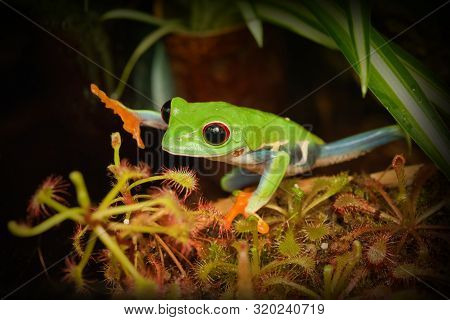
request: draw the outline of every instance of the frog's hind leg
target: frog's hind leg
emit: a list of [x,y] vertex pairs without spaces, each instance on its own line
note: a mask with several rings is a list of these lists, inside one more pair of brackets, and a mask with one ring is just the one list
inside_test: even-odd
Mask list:
[[245,169],[239,167],[235,167],[228,173],[223,176],[221,180],[221,186],[224,191],[231,192],[235,190],[238,190],[251,185],[256,184],[260,181],[261,175],[251,172]]
[[315,160],[314,167],[318,167],[325,166],[350,160],[358,157],[368,152],[377,147],[399,139],[405,138],[405,133],[399,126],[395,125],[389,126],[372,130],[358,134],[333,142],[320,145],[318,156]]

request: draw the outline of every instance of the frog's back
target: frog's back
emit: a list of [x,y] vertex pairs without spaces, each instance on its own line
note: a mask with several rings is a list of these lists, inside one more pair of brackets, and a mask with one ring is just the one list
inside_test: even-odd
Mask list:
[[264,143],[274,143],[278,142],[291,143],[305,141],[309,141],[318,144],[323,144],[324,141],[297,123],[289,119],[270,113],[254,109],[243,107],[239,107],[244,116],[246,125],[253,126],[260,131],[261,134],[264,138]]
[[206,108],[209,110],[204,116],[210,120],[213,115],[219,120],[224,119],[231,126],[240,127],[241,130],[256,140],[262,145],[282,143],[283,144],[287,143],[291,144],[296,142],[307,141],[317,144],[324,144],[322,140],[295,122],[277,115],[256,109],[238,106],[225,102],[218,101],[216,102],[211,102],[189,103],[190,107],[195,114],[197,108]]

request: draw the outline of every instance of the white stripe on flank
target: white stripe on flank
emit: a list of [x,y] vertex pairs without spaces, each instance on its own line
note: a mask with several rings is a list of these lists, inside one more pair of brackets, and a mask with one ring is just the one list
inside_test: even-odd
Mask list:
[[300,161],[293,165],[298,165],[298,166],[306,164],[308,159],[308,151],[309,141],[306,140],[299,143],[301,149],[302,157]]

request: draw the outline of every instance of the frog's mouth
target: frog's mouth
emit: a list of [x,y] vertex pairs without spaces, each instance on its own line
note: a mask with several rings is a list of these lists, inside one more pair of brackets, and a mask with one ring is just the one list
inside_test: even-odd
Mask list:
[[197,142],[193,139],[188,141],[175,138],[167,136],[167,131],[164,135],[162,142],[162,150],[171,154],[180,156],[184,156],[202,158],[206,158],[219,161],[221,158],[230,156],[230,154],[235,154],[238,150],[243,148],[238,147],[234,150],[219,148],[212,146],[207,146],[202,142]]
[[169,153],[173,155],[182,156],[194,157],[203,158],[208,158],[214,160],[219,160],[215,158],[226,157],[230,152],[232,153],[233,151],[227,152],[229,151],[223,151],[219,152],[219,150],[211,149],[197,145],[187,144],[183,143],[177,144],[167,144],[163,142],[162,146],[162,150]]

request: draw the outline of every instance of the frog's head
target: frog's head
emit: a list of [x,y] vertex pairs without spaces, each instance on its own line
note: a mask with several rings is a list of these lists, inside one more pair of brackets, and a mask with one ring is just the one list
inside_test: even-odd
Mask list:
[[168,124],[168,128],[163,138],[162,145],[163,150],[176,155],[184,155],[194,157],[215,157],[227,155],[246,146],[242,137],[242,114],[240,117],[240,108],[224,102],[189,103],[182,98],[176,97],[165,103],[161,110],[164,121]]

